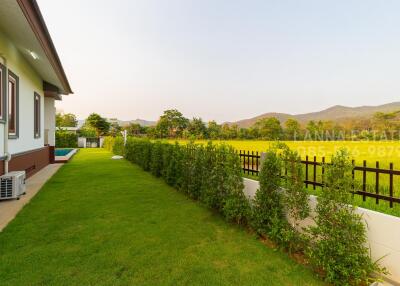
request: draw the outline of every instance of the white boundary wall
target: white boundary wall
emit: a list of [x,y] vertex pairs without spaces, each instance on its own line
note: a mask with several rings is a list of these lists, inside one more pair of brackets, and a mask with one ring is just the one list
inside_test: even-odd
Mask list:
[[[357,208],[357,212],[361,214],[365,220],[367,228],[367,236],[370,247],[373,260],[381,259],[380,264],[388,269],[390,273],[388,278],[400,284],[400,218],[370,210],[361,208]],[[259,187],[259,182],[251,179],[244,178],[244,183],[245,187],[244,192],[249,199],[253,199]],[[312,210],[314,210],[317,202],[316,196],[310,196],[310,205]],[[305,226],[313,224],[313,218],[308,218],[301,224]],[[313,217],[314,213],[310,215]]]

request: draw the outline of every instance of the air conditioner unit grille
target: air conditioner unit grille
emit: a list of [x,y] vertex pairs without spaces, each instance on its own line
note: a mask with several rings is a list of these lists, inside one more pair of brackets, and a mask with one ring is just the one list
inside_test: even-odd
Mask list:
[[1,179],[0,188],[0,198],[12,198],[13,196],[13,182],[12,178],[4,178],[6,179]]

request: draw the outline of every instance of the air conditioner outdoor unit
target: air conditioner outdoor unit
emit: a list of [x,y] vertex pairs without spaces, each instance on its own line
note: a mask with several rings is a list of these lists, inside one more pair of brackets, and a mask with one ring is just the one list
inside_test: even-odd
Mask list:
[[25,194],[25,182],[26,176],[25,171],[13,171],[15,172],[10,172],[0,177],[0,200],[14,199],[18,199],[21,195]]

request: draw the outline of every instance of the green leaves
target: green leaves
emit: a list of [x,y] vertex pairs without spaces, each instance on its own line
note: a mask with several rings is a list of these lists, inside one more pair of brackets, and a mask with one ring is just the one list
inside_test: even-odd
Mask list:
[[369,249],[365,246],[367,241],[366,236],[366,230],[361,216],[355,213],[355,209],[352,205],[352,198],[353,182],[351,174],[353,167],[346,150],[340,150],[336,155],[332,157],[332,163],[326,165],[326,185],[318,199],[316,210],[317,215],[315,219],[316,226],[309,228],[313,238],[307,252],[311,262],[314,267],[324,272],[326,281],[335,285],[357,285],[369,282],[371,273],[383,271],[370,259]]
[[282,196],[279,190],[281,183],[280,172],[281,174],[282,162],[275,150],[271,149],[264,154],[261,170],[259,174],[260,182],[260,187],[256,194],[253,204],[252,213],[252,224],[255,230],[261,235],[266,235],[277,242],[279,234],[285,220],[284,216],[282,200]]
[[[323,273],[326,281],[335,285],[358,285],[369,282],[371,273],[382,271],[377,264],[371,261],[369,250],[366,246],[366,231],[361,216],[356,213],[352,203],[352,193],[355,183],[352,179],[352,172],[353,166],[346,151],[340,150],[325,167],[325,179],[326,185],[318,199],[316,210],[315,226],[306,229],[300,227],[300,222],[309,216],[310,211],[307,192],[303,186],[303,171],[299,155],[282,144],[275,149],[271,149],[265,154],[260,175],[260,187],[253,202],[252,225],[258,233],[267,236],[276,243],[290,252],[295,251],[305,252],[312,265],[318,272]],[[285,172],[285,177],[281,178],[281,171]]]
[[67,131],[61,130],[57,130],[55,134],[56,143],[56,147],[58,148],[73,147],[79,147],[77,146],[78,140],[78,136],[74,133]]

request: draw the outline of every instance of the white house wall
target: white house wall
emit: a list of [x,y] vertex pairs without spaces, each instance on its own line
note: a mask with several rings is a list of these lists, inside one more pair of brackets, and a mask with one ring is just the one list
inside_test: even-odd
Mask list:
[[[19,79],[19,113],[18,111],[19,120],[18,139],[9,139],[9,152],[13,154],[36,149],[44,146],[44,105],[45,99],[43,95],[43,85],[42,80],[8,38],[0,30],[0,53],[4,55],[7,59],[7,63],[8,69],[12,71]],[[38,93],[41,97],[41,134],[40,138],[34,138],[34,92]],[[4,125],[0,123],[0,143],[1,153],[4,154],[4,148],[3,144],[4,136]]]
[[[55,118],[56,113],[55,102],[54,98],[50,98],[46,97],[45,99],[44,97],[44,130],[43,128],[44,143],[53,146],[55,146],[55,131],[56,127]],[[46,141],[47,138],[47,143]]]

